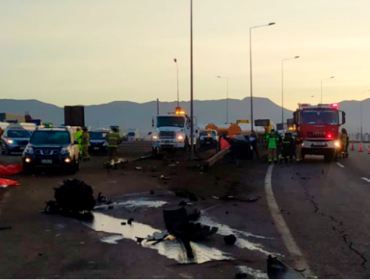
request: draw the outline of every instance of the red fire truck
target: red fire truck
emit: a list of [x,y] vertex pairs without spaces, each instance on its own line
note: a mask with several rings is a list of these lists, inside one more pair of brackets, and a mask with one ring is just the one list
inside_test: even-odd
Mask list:
[[339,137],[339,127],[345,123],[345,112],[339,110],[337,102],[333,104],[320,104],[316,105],[304,104],[299,104],[299,108],[294,113],[294,122],[304,141],[302,145],[302,156],[309,155],[324,155],[326,161],[330,161],[336,158],[341,148],[341,143]]

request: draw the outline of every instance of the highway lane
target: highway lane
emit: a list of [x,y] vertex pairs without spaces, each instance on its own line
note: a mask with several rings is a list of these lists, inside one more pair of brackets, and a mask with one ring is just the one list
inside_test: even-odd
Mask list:
[[273,173],[272,184],[276,199],[282,214],[296,242],[303,253],[315,275],[321,278],[369,278],[370,274],[370,245],[370,220],[367,215],[370,209],[370,183],[362,178],[370,179],[370,155],[352,150],[348,159],[340,159],[338,163],[325,163],[321,157],[308,157],[304,163],[291,165],[276,165]]

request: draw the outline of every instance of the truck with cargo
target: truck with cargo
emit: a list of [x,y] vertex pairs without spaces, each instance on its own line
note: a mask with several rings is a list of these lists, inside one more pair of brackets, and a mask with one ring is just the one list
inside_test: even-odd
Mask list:
[[341,148],[340,134],[339,132],[340,126],[344,124],[346,119],[346,114],[338,109],[338,103],[334,103],[332,104],[320,104],[316,105],[304,104],[299,104],[298,108],[294,113],[294,123],[297,129],[304,141],[302,145],[302,156],[309,155],[323,155],[326,161],[330,161],[336,158]]

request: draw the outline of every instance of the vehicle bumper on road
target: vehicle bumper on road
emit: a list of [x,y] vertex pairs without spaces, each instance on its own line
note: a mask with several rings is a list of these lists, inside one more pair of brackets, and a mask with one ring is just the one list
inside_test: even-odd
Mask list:
[[338,151],[341,149],[340,145],[336,147],[336,143],[340,143],[339,140],[321,141],[315,141],[305,140],[302,146],[302,153],[306,154],[317,155],[322,155],[336,151]]
[[72,162],[72,160],[68,155],[64,156],[61,155],[57,157],[48,157],[43,158],[37,157],[30,155],[26,155],[24,156],[23,157],[23,164],[24,166],[33,167],[67,167],[71,166]]
[[185,142],[178,142],[174,140],[163,140],[161,141],[153,141],[152,143],[152,147],[158,149],[158,148],[163,149],[173,149],[184,148],[185,146]]

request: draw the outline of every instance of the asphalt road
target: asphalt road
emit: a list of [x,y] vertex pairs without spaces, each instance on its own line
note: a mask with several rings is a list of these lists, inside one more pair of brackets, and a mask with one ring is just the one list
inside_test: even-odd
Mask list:
[[369,212],[370,188],[370,180],[370,155],[366,152],[360,153],[352,150],[348,159],[341,159],[336,163],[326,163],[319,157],[308,157],[304,163],[291,166],[275,166],[273,174],[273,187],[275,195],[284,217],[298,245],[302,251],[313,272],[320,278],[370,278],[370,272],[370,219],[366,216]]
[[[131,163],[122,168],[109,172],[101,167],[106,158],[102,156],[95,156],[92,161],[82,164],[80,172],[73,177],[83,180],[93,186],[95,195],[100,192],[122,205],[109,210],[100,208],[94,211],[95,223],[91,224],[63,216],[41,214],[45,201],[53,198],[53,188],[71,176],[56,172],[41,174],[34,176],[15,175],[10,178],[20,181],[20,186],[0,190],[0,227],[12,226],[11,230],[0,230],[0,278],[11,278],[234,278],[237,271],[248,271],[251,276],[266,277],[266,258],[268,254],[277,255],[287,263],[297,269],[295,259],[288,253],[286,239],[277,228],[269,209],[265,193],[268,164],[259,162],[242,162],[238,165],[228,160],[217,163],[207,174],[200,170],[197,162],[187,162],[180,154],[159,160],[152,159]],[[272,187],[281,216],[311,269],[312,274],[321,278],[369,278],[370,257],[368,253],[370,244],[369,220],[367,216],[369,205],[370,172],[369,168],[370,154],[351,152],[349,159],[342,159],[337,163],[325,163],[321,157],[308,157],[304,163],[288,165],[274,165],[272,175]],[[183,250],[139,246],[129,236],[135,235],[144,236],[165,228],[161,210],[177,208],[182,199],[203,211],[200,222],[219,227],[219,233],[206,240],[193,244],[197,251],[197,258],[202,264],[184,264]],[[258,201],[251,203],[233,200],[226,201],[214,199],[225,195],[243,197],[261,197]],[[175,196],[177,190],[187,190],[197,195],[197,202]],[[232,233],[239,239],[235,246],[226,246],[223,241],[223,236]],[[0,156],[0,162],[5,163],[19,162],[19,156]],[[135,219],[133,227],[126,228],[120,223],[131,217]],[[118,237],[117,244],[109,244],[105,242]],[[170,180],[159,180],[161,175],[169,176]]]

